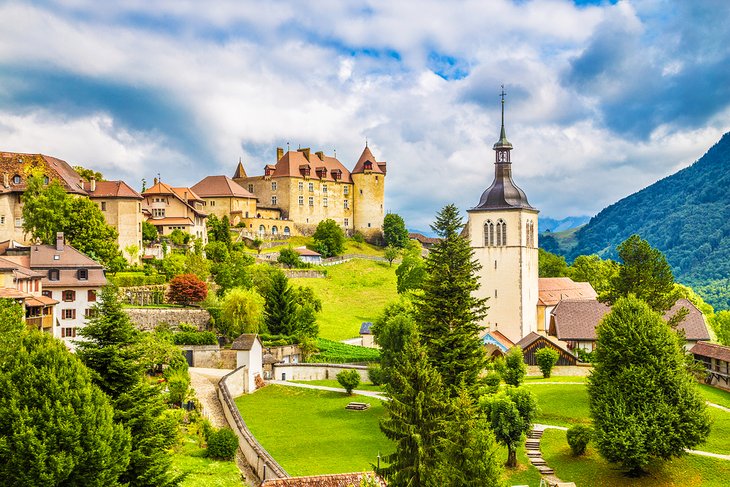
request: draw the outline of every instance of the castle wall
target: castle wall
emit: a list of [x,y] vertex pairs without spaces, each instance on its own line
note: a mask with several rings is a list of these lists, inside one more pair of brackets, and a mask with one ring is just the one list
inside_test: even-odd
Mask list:
[[367,236],[382,232],[382,228],[384,216],[384,207],[383,209],[384,197],[385,175],[377,173],[359,173],[351,175],[354,183],[354,212],[353,212],[354,224],[353,229],[362,233]]
[[139,251],[143,251],[142,236],[142,224],[144,217],[141,211],[141,200],[130,198],[92,198],[92,200],[101,210],[104,216],[106,223],[116,229],[119,235],[117,241],[120,249],[129,262],[134,264],[139,262],[139,255],[133,256],[128,255],[125,249],[129,246],[134,245],[138,246]]
[[[21,195],[17,193],[7,193],[0,196],[0,241],[3,241],[12,239],[21,242],[25,242],[24,233],[22,227],[22,205],[19,200]],[[16,226],[16,220],[19,219],[20,226]]]

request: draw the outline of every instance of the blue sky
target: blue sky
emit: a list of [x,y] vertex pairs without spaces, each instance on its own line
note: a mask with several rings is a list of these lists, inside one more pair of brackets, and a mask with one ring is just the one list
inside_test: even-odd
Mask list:
[[723,24],[730,15],[730,3],[724,0],[684,1],[400,1],[226,1],[199,3],[179,0],[108,2],[61,0],[26,2],[0,1],[0,150],[45,153],[104,172],[109,178],[122,178],[139,189],[142,177],[151,180],[158,172],[171,184],[192,185],[207,174],[232,174],[240,156],[249,174],[260,174],[264,165],[274,162],[276,146],[308,147],[333,153],[348,167],[355,163],[367,139],[377,158],[389,161],[385,209],[402,214],[411,228],[426,228],[438,209],[451,201],[464,209],[474,206],[494,175],[492,145],[499,135],[499,85],[505,84],[507,135],[513,145],[513,178],[546,217],[593,214],[607,205],[695,161],[730,128],[730,30]]

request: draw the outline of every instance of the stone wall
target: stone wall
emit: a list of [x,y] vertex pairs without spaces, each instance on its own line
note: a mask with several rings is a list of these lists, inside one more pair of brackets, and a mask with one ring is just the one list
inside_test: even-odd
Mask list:
[[324,278],[328,275],[325,271],[314,270],[288,269],[282,269],[285,274],[288,278]]
[[217,345],[180,345],[181,350],[193,350],[192,367],[214,368],[221,369],[228,369],[232,370],[236,368],[236,352],[231,350],[222,349]]
[[142,331],[148,331],[153,330],[159,323],[166,323],[170,325],[175,329],[179,323],[187,323],[196,326],[202,331],[207,330],[208,324],[210,320],[210,314],[205,310],[197,308],[125,308],[124,311],[128,315],[135,326]]
[[368,374],[368,366],[337,364],[325,364],[303,363],[296,364],[274,364],[273,369],[274,379],[279,380],[303,380],[301,381],[316,380],[335,379],[337,374],[344,370],[356,370],[360,375],[362,382],[369,381]]
[[258,442],[248,428],[234,402],[233,398],[243,394],[245,367],[240,367],[222,378],[218,385],[218,393],[227,421],[239,438],[239,447],[250,466],[260,480],[287,478],[288,474],[276,461]]

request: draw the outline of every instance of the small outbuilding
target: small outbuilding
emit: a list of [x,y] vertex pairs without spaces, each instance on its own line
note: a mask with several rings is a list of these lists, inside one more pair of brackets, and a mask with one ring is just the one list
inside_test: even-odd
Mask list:
[[305,247],[298,247],[293,249],[300,257],[303,262],[309,264],[318,265],[322,263],[322,259],[321,254],[315,251],[309,249]]
[[575,355],[561,345],[552,340],[548,337],[532,332],[518,342],[516,346],[520,346],[523,351],[525,363],[528,365],[537,365],[537,361],[535,355],[537,351],[543,348],[551,348],[559,353],[559,358],[556,365],[563,366],[575,366],[578,361]]
[[703,363],[707,372],[706,383],[718,386],[726,389],[730,389],[730,347],[704,341],[698,341],[690,350],[696,361]]
[[482,342],[489,357],[495,357],[493,358],[504,356],[515,344],[499,331],[495,330],[488,332],[482,336]]
[[236,351],[236,364],[237,368],[246,367],[246,372],[244,378],[244,392],[248,393],[253,392],[256,388],[256,376],[262,377],[264,375],[263,368],[263,346],[258,334],[241,334],[232,344],[231,349]]

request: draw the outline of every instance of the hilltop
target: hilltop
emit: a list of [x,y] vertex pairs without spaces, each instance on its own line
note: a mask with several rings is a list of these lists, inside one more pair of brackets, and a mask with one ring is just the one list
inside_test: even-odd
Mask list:
[[690,285],[716,308],[730,309],[730,193],[727,189],[730,185],[730,133],[727,133],[694,164],[647,187],[604,209],[576,232],[574,245],[568,249],[565,245],[555,249],[571,260],[579,255],[595,253],[605,258],[616,258],[616,246],[632,234],[637,234],[664,253],[678,281]]

